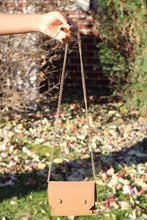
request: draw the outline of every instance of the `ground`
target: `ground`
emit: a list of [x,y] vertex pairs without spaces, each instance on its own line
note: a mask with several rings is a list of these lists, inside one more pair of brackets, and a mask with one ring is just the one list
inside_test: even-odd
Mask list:
[[[137,219],[147,219],[146,206],[147,174],[146,176],[147,161],[147,140],[146,136],[147,126],[147,121],[145,116],[140,116],[137,111],[131,107],[127,109],[123,101],[119,100],[108,99],[105,97],[88,96],[89,106],[89,117],[94,154],[96,171],[97,194],[98,198],[97,209],[97,216],[87,217],[75,217],[75,219],[117,219],[121,220],[128,219],[132,220]],[[20,219],[24,220],[35,219],[68,219],[65,217],[51,217],[49,213],[49,208],[47,198],[47,177],[51,148],[53,144],[54,123],[56,116],[56,112],[48,107],[35,113],[21,114],[3,114],[1,118],[0,129],[0,207],[0,219]],[[51,176],[52,180],[65,180],[72,181],[89,180],[93,179],[91,169],[90,153],[85,113],[83,102],[79,101],[67,102],[62,104],[60,119],[53,164]]]

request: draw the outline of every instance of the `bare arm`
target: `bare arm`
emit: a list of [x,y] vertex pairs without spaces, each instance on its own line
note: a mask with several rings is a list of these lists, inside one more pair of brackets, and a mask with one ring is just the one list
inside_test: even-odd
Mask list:
[[76,33],[77,29],[76,25],[72,22],[71,21],[69,26],[68,22],[68,19],[63,16],[60,12],[55,11],[44,14],[10,14],[0,13],[0,35],[7,34],[25,33],[32,32],[41,32],[53,38],[55,38],[61,41],[66,43],[66,42],[71,40],[72,38]]
[[38,31],[39,31],[39,27],[38,25],[41,15],[37,14],[8,14],[0,13],[0,34],[7,34],[24,33]]

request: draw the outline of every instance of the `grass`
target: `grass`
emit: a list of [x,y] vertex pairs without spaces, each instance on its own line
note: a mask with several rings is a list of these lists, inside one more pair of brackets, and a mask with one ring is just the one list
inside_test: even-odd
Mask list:
[[[7,199],[1,204],[0,209],[0,217],[5,216],[6,219],[10,219],[19,220],[24,218],[25,217],[29,217],[25,219],[32,219],[36,220],[41,219],[47,220],[45,219],[53,219],[50,217],[49,210],[47,200],[47,194],[46,190],[42,190],[39,192],[32,192],[25,196],[20,198],[16,197],[12,197],[11,199]],[[7,206],[7,210],[6,208]]]
[[[51,219],[54,220],[60,219],[63,220],[68,218],[66,217],[51,217],[49,209],[48,201],[47,196],[47,190],[42,190],[38,192],[32,192],[25,196],[18,197],[16,196],[9,199],[6,199],[1,203],[0,208],[0,218],[1,220],[3,216],[4,217],[8,220],[21,220],[25,219],[38,220],[38,219],[47,220]],[[99,217],[95,216],[87,216],[75,217],[75,219],[80,220],[87,220],[106,219],[114,219],[114,215],[116,219],[121,220],[128,219],[124,216],[126,215],[126,211],[120,210],[116,210],[112,212],[111,212],[108,218],[108,213],[104,212]],[[98,199],[103,199],[103,197],[105,193],[105,188],[101,188],[99,196],[103,196],[100,198]]]
[[[4,199],[0,204],[0,219],[3,219],[4,216],[6,220],[30,220],[28,219],[35,220],[41,219],[44,220],[60,220],[69,219],[66,217],[52,217],[50,214],[47,195],[47,185],[41,186],[40,189],[25,183],[29,176],[27,174],[26,176],[22,178],[19,182],[21,181],[21,185],[15,184],[14,186],[6,187],[3,190],[1,195],[1,199]],[[94,220],[99,219],[106,220],[104,219],[117,220],[127,220],[126,213],[128,213],[128,211],[126,210],[116,209],[109,212],[105,212],[107,211],[102,212],[97,216],[83,216],[75,217],[76,220]],[[111,192],[110,188],[104,186],[98,185],[97,189],[98,201],[100,202],[105,200],[110,197]],[[144,204],[146,204],[144,200],[140,198],[140,201]],[[143,216],[138,218],[135,219],[137,219],[144,220]],[[125,199],[124,197],[122,198],[121,192],[120,195],[121,199]],[[36,176],[33,176],[31,173],[31,178]],[[129,212],[133,211],[130,208]]]
[[[145,178],[145,170],[147,165],[144,158],[146,141],[142,141],[142,137],[144,124],[140,118],[140,130],[136,127],[137,119],[133,117],[129,119],[129,116],[123,115],[117,119],[117,113],[120,111],[112,106],[103,106],[97,110],[98,106],[93,105],[91,112],[94,118],[92,131],[93,137],[99,137],[99,139],[93,139],[93,143],[97,147],[95,156],[97,177],[98,212],[98,216],[83,216],[75,217],[76,220],[109,220],[129,220],[128,214],[133,215],[134,210],[136,215],[135,220],[146,220],[146,204],[147,204],[145,191],[146,187]],[[28,118],[17,121],[8,119],[0,123],[0,136],[3,137],[3,132],[6,132],[4,139],[7,144],[6,150],[0,154],[0,173],[9,179],[13,173],[17,179],[12,186],[0,187],[0,220],[44,220],[48,219],[59,220],[69,219],[66,217],[52,217],[50,214],[47,195],[47,175],[53,136],[53,131],[52,120],[42,118],[32,121]],[[89,167],[89,151],[85,147],[86,139],[82,137],[85,131],[82,127],[85,122],[85,118],[79,115],[79,107],[73,105],[69,105],[65,107],[62,117],[61,132],[61,140],[58,136],[57,145],[54,155],[54,159],[57,159],[53,166],[53,177],[58,180],[66,176],[70,176],[75,170],[79,171],[78,176],[83,175],[90,179],[91,177],[91,167]],[[125,180],[132,190],[135,186],[138,192],[131,194],[125,194],[122,188],[126,185]],[[76,113],[76,120],[71,119],[71,115],[66,116],[66,113],[70,112],[73,108]],[[118,203],[122,201],[128,203],[128,207],[125,209]],[[115,208],[111,207],[109,200],[114,199],[115,203]],[[112,174],[107,173],[106,169],[112,167]],[[73,165],[69,165],[65,159],[73,161]],[[35,184],[29,183],[29,179],[36,180]],[[23,146],[30,151],[28,153],[23,150]],[[135,146],[132,142],[132,133],[135,141]],[[11,153],[10,150],[13,145],[14,149]],[[38,171],[44,172],[38,176]],[[115,114],[111,118],[112,110]],[[8,167],[10,162],[13,167]],[[74,148],[74,142],[78,143]],[[16,166],[12,165],[16,160]],[[65,135],[64,129],[68,131]],[[124,129],[129,125],[128,130]],[[118,127],[121,133],[117,132]],[[41,138],[44,142],[40,143]],[[137,214],[140,210],[141,215]],[[112,187],[107,185],[111,183]],[[111,130],[111,134],[107,131]],[[108,146],[113,149],[108,149]]]

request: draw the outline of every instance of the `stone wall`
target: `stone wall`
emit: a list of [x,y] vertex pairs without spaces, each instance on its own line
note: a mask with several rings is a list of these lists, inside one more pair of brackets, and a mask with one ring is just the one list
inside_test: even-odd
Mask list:
[[[35,110],[39,101],[40,91],[45,93],[52,84],[53,88],[58,81],[60,76],[62,66],[64,50],[64,46],[48,37],[38,33],[31,33],[27,34],[20,34],[4,36],[0,36],[0,75],[1,81],[5,82],[5,86],[1,83],[1,101],[6,101],[5,90],[6,86],[10,91],[9,94],[12,92],[15,94],[13,98],[9,95],[9,103],[8,107],[11,106],[15,109],[22,108],[29,106]],[[17,13],[43,13],[54,10],[59,10],[66,15],[73,19],[78,25],[82,38],[82,47],[87,89],[101,95],[109,94],[108,80],[103,76],[101,74],[100,70],[94,70],[93,67],[99,62],[98,57],[98,51],[96,46],[99,40],[98,38],[97,25],[95,21],[96,11],[96,1],[86,1],[87,5],[83,4],[83,8],[81,4],[82,0],[62,0],[64,1],[56,0],[52,1],[46,0],[7,0],[3,1],[0,1],[0,12]],[[66,85],[70,87],[76,87],[81,88],[81,81],[78,50],[76,41],[70,45],[67,66],[67,70],[68,74],[65,81]],[[82,10],[76,9],[77,5],[80,5],[80,9],[84,9],[89,6],[89,10],[84,11]],[[43,89],[38,89],[41,83]],[[7,106],[3,102],[2,107]],[[17,102],[15,99],[16,96]]]

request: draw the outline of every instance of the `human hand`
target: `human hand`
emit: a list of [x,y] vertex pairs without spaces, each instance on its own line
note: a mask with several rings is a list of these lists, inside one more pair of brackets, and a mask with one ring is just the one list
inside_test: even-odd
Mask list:
[[65,18],[61,13],[57,11],[52,11],[54,12],[45,13],[47,14],[42,14],[41,17],[39,25],[40,31],[45,34],[49,36],[62,42],[62,43],[66,43],[69,41],[73,41],[74,37],[77,33],[78,29],[76,24],[70,19],[69,18]]

